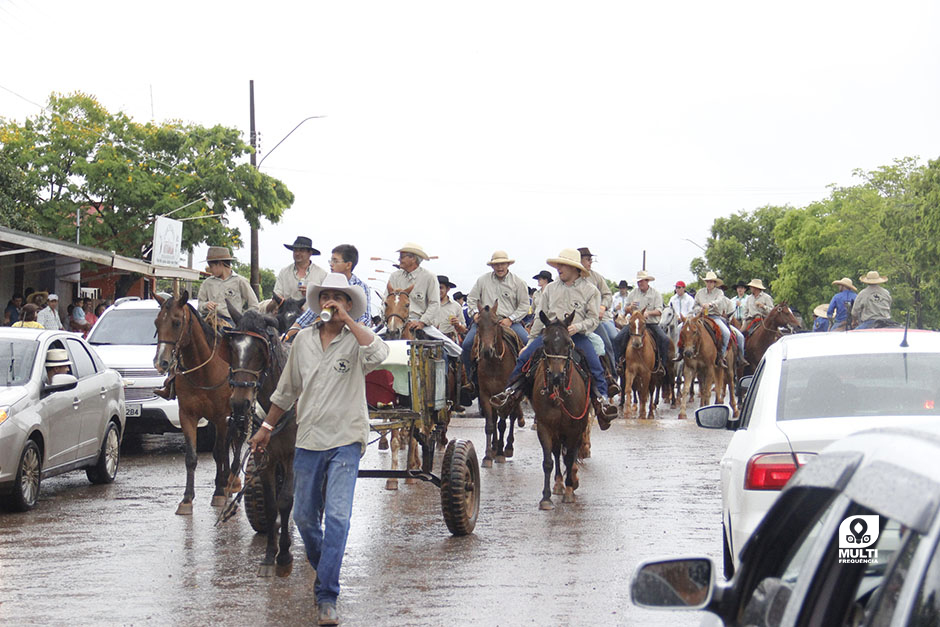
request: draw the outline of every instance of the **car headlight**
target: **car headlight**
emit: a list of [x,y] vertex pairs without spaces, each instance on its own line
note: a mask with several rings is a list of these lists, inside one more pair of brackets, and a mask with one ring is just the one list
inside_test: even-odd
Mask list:
[[10,414],[10,406],[0,406],[0,425],[7,420]]

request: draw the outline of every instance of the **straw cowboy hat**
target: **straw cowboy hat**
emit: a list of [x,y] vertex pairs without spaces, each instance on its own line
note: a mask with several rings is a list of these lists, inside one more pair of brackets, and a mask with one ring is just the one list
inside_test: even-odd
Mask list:
[[747,287],[751,287],[756,288],[762,290],[767,290],[763,284],[761,279],[752,279],[747,285]]
[[498,263],[504,263],[511,264],[515,263],[515,259],[510,259],[505,251],[497,250],[491,255],[491,260],[487,262],[487,265],[492,266]]
[[586,270],[580,261],[581,257],[580,253],[576,249],[568,248],[561,250],[557,257],[547,259],[546,263],[551,266],[557,269],[561,265],[568,265],[585,272]]
[[813,310],[813,314],[818,317],[823,318],[828,318],[828,305],[825,303],[819,305]]
[[724,281],[718,277],[714,271],[708,271],[702,281],[716,281],[718,287],[724,287]]
[[649,274],[645,270],[637,271],[636,280],[639,281],[641,280],[654,281],[655,277]]
[[864,283],[869,284],[879,284],[884,283],[888,280],[887,277],[883,277],[876,271],[872,270],[865,275],[861,276],[859,280]]
[[44,365],[46,368],[60,366],[68,366],[70,363],[66,349],[49,349],[47,353],[46,361]]
[[298,249],[305,250],[303,249],[310,250],[312,255],[316,256],[321,254],[320,251],[313,247],[311,238],[303,236],[297,236],[293,244],[284,244],[285,248],[293,251]]
[[857,288],[854,285],[853,281],[849,277],[844,277],[840,279],[832,282],[832,285],[838,285],[846,287],[851,290],[857,292]]
[[415,243],[411,242],[407,242],[404,246],[395,252],[403,253],[401,252],[413,254],[424,260],[429,260],[429,255],[424,251],[422,247]]
[[230,250],[228,247],[216,246],[210,246],[207,255],[206,262],[221,261],[234,261],[235,259],[232,255]]
[[320,312],[319,296],[322,290],[334,290],[343,292],[352,299],[352,307],[348,315],[355,321],[366,312],[366,296],[364,290],[356,285],[350,285],[344,274],[337,273],[329,273],[323,280],[322,284],[308,287],[306,301],[307,308],[316,314]]

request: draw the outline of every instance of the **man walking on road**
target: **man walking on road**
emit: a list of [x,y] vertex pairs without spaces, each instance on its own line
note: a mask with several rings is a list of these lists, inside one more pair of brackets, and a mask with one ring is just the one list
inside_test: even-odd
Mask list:
[[249,442],[252,452],[263,451],[277,422],[296,400],[298,428],[294,465],[294,519],[304,543],[308,560],[317,573],[315,588],[319,625],[336,625],[339,621],[336,605],[339,590],[339,575],[348,534],[360,457],[364,454],[369,432],[369,422],[365,391],[365,374],[379,366],[389,353],[389,347],[369,329],[355,321],[365,312],[366,300],[362,288],[350,284],[342,274],[330,273],[320,285],[307,289],[307,307],[316,313],[329,308],[333,317],[327,322],[320,321],[297,334],[265,421]]

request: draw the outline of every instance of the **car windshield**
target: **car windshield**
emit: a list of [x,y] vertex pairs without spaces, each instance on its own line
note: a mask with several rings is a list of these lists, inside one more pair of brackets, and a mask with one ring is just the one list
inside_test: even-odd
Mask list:
[[92,345],[153,345],[157,344],[154,322],[159,309],[129,309],[125,310],[115,309],[104,315],[95,327],[88,340]]
[[940,415],[940,353],[901,353],[892,353],[828,356],[788,360],[783,363],[777,420],[865,416],[920,415],[925,416]]
[[25,385],[30,378],[39,345],[37,341],[2,339],[0,343],[0,386],[8,387]]

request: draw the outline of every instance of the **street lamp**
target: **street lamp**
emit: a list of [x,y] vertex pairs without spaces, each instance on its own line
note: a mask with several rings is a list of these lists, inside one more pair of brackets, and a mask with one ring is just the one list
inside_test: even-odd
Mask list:
[[690,239],[686,238],[682,238],[683,240],[693,244],[704,252],[707,252],[706,248],[702,246],[696,242]]

